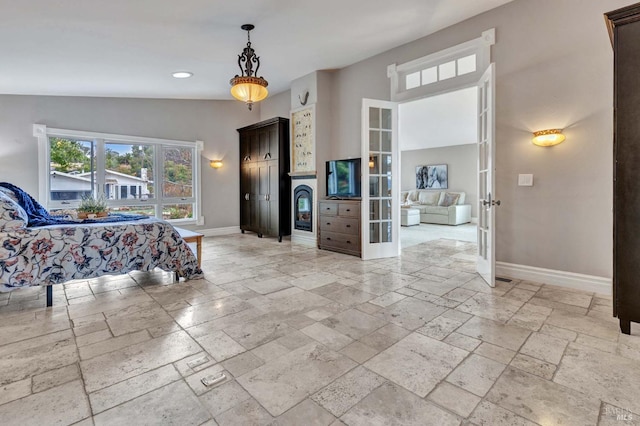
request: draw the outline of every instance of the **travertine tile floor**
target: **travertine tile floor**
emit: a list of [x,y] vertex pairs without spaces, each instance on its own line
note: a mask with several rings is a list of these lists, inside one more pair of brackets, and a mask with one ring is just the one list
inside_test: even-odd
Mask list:
[[[94,424],[133,425],[234,425],[363,425],[394,424],[433,425],[465,424],[486,425],[587,425],[638,424],[640,406],[640,325],[632,325],[633,336],[621,335],[611,314],[610,298],[518,280],[489,289],[473,271],[474,243],[442,239],[408,248],[400,258],[363,262],[356,258],[245,234],[205,239],[203,253],[206,280],[172,283],[169,273],[143,273],[71,283],[54,288],[55,307],[44,309],[44,292],[36,287],[0,295],[0,422],[4,425]],[[225,373],[227,380],[207,388],[200,379]]]

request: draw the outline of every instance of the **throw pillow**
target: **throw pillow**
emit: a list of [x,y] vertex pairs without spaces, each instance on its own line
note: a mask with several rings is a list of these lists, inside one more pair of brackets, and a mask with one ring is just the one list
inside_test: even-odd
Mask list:
[[407,201],[409,193],[407,192],[401,192],[401,196],[400,200],[401,204],[405,204]]
[[439,205],[442,206],[448,207],[449,206],[455,205],[458,201],[460,194],[446,193]]
[[420,204],[427,205],[437,205],[440,196],[440,192],[433,192],[421,191],[419,194],[419,200]]
[[418,191],[414,190],[411,190],[408,195],[408,200],[413,202],[417,202],[418,200]]
[[0,192],[0,231],[13,231],[26,227],[28,220],[28,216],[24,209],[21,207],[7,195],[3,192]]

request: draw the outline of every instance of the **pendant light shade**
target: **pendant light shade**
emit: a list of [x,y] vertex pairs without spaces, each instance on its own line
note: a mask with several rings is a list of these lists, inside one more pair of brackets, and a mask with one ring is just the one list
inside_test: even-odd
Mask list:
[[268,92],[267,88],[268,82],[263,78],[257,76],[257,72],[260,66],[260,58],[256,55],[254,50],[251,46],[250,36],[250,32],[255,26],[250,24],[244,24],[241,28],[247,31],[248,41],[246,46],[238,57],[238,65],[241,71],[241,75],[237,75],[230,80],[232,96],[236,99],[246,103],[250,111],[254,102],[258,102],[264,99],[268,96]]

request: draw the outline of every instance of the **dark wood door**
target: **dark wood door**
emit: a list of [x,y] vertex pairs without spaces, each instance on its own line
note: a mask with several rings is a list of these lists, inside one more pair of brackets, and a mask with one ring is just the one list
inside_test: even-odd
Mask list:
[[247,230],[252,231],[250,216],[251,209],[250,205],[251,189],[251,175],[250,164],[246,163],[241,163],[240,184],[240,227],[242,231]]

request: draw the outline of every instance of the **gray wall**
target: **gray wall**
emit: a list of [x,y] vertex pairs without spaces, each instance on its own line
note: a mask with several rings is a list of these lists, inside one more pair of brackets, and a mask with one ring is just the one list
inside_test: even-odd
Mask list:
[[271,95],[266,99],[258,104],[260,113],[260,121],[267,120],[276,117],[290,118],[291,103],[290,102],[290,91],[288,90],[279,94]]
[[417,166],[439,164],[448,164],[448,191],[462,191],[466,193],[465,203],[472,206],[472,217],[477,218],[477,146],[473,144],[462,145],[416,150],[401,151],[401,184],[402,190],[416,189],[416,178],[415,171]]
[[[199,140],[205,141],[202,155],[202,197],[205,225],[199,228],[207,229],[239,225],[239,174],[238,169],[239,157],[237,128],[259,121],[259,110],[249,112],[243,103],[235,101],[203,101],[139,99],[28,96],[0,95],[0,181],[10,181],[37,197],[38,191],[38,160],[37,140],[33,136],[32,125],[36,123],[58,128],[192,141]],[[222,159],[225,165],[216,171],[209,166],[209,159]]]
[[[497,42],[492,49],[492,59],[496,64],[496,197],[503,201],[496,214],[496,256],[499,261],[605,277],[612,277],[612,120],[613,54],[603,19],[604,12],[627,5],[630,1],[614,0],[605,2],[572,0],[518,0],[416,41],[402,46],[338,71],[333,81],[333,124],[332,145],[336,157],[358,156],[360,151],[360,116],[362,97],[389,100],[391,87],[385,72],[389,64],[406,62],[480,36],[482,31],[495,27]],[[557,127],[565,129],[566,142],[553,148],[536,147],[530,143],[533,131]],[[517,173],[534,173],[534,187],[517,187]]]

